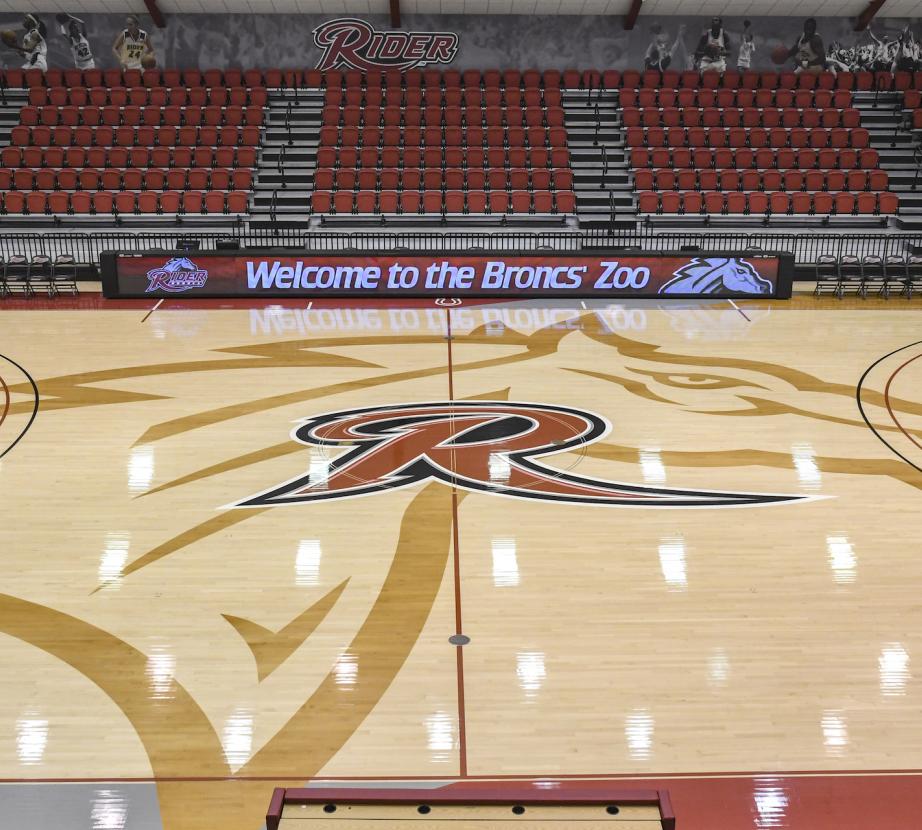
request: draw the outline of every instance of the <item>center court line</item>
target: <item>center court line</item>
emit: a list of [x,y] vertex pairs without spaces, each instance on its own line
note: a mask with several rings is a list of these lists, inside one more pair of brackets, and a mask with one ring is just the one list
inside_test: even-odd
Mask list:
[[155,305],[152,309],[151,308],[141,321],[142,325],[164,302],[165,298],[161,298]]
[[[467,759],[466,721],[463,645],[455,645],[456,653],[456,665],[458,712],[459,774],[463,779],[468,776]],[[458,488],[452,485],[452,534],[455,613],[455,635],[463,635],[461,601],[459,524],[458,517]],[[446,331],[448,388],[449,400],[454,401],[452,334],[451,323],[451,310],[446,308]],[[456,468],[452,452],[452,472]]]
[[728,298],[728,301],[734,309],[736,309],[749,323],[751,320],[743,311],[739,306],[737,306],[733,300]]

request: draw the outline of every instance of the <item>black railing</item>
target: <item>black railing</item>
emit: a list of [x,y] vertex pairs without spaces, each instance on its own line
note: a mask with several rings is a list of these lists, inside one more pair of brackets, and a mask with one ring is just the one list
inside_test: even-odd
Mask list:
[[[5,259],[15,255],[56,257],[63,254],[72,255],[80,265],[95,265],[102,251],[173,250],[179,240],[197,239],[202,250],[213,250],[218,239],[234,238],[245,248],[293,248],[316,254],[325,253],[392,251],[418,252],[479,250],[512,253],[549,249],[574,252],[585,250],[634,248],[644,251],[686,250],[743,252],[754,247],[792,253],[798,265],[813,265],[821,255],[873,256],[908,255],[922,250],[922,234],[850,233],[713,232],[709,233],[655,230],[651,228],[618,229],[613,228],[584,231],[433,232],[360,231],[351,233],[315,232],[297,229],[233,230],[225,232],[165,231],[161,232],[12,233],[0,234],[0,255]],[[274,197],[270,212],[276,209]]]

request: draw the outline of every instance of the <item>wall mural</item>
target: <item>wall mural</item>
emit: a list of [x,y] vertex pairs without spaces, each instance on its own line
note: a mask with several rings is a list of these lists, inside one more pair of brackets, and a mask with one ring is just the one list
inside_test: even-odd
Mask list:
[[143,68],[158,65],[178,68],[275,67],[409,68],[429,65],[457,68],[583,68],[762,69],[785,68],[800,71],[922,69],[922,21],[902,18],[879,18],[866,32],[856,33],[849,18],[729,17],[641,16],[634,30],[626,33],[618,16],[407,15],[402,30],[393,30],[386,16],[372,14],[362,19],[318,15],[168,14],[166,29],[157,29],[145,18],[107,14],[59,14],[0,15],[0,62],[5,67]]

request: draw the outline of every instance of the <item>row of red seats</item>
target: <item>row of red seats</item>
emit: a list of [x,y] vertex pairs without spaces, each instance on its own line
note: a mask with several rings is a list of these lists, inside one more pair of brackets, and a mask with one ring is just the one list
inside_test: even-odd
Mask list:
[[115,193],[101,191],[92,193],[81,191],[72,193],[58,192],[27,192],[9,191],[3,194],[3,213],[10,214],[48,215],[88,214],[121,216],[139,214],[149,215],[162,214],[244,214],[248,212],[248,192],[222,192],[214,191],[203,193],[194,191],[161,193],[145,192],[136,193],[124,191]]
[[570,168],[569,151],[565,148],[515,148],[491,147],[487,149],[480,147],[428,147],[424,149],[417,147],[402,148],[390,146],[379,148],[375,146],[360,148],[343,146],[339,148],[329,147],[320,147],[317,152],[317,167],[365,168],[372,169],[381,167],[410,169],[446,167],[453,168]]
[[412,169],[333,169],[323,168],[316,171],[314,178],[314,188],[318,190],[465,190],[552,190],[571,191],[573,186],[573,174],[569,169],[561,170],[538,169],[530,171],[526,169],[477,169],[439,168],[422,170]]
[[922,72],[865,72],[813,73],[737,71],[716,72],[639,70],[547,70],[543,72],[536,70],[467,70],[463,74],[455,70],[421,70],[376,72],[265,69],[244,71],[235,69],[201,71],[196,69],[104,70],[49,69],[46,73],[36,69],[5,69],[0,79],[5,87],[26,88],[40,86],[234,86],[299,87],[318,88],[332,86],[435,86],[532,87],[576,89],[605,87],[609,89],[647,86],[725,88],[755,88],[759,87],[890,90],[922,89]]
[[862,192],[856,195],[848,192],[833,193],[823,192],[812,193],[801,192],[790,194],[783,192],[695,192],[673,192],[643,192],[638,195],[639,214],[718,214],[783,215],[787,214],[848,215],[895,214],[898,210],[898,199],[895,194]]
[[748,148],[663,148],[632,147],[630,151],[630,165],[634,168],[655,167],[737,169],[757,168],[762,169],[839,169],[846,170],[858,168],[867,169],[878,168],[880,161],[878,150],[871,148],[856,150],[851,149],[773,148],[752,149]]
[[132,69],[60,69],[52,68],[45,71],[38,69],[3,69],[0,79],[4,87],[13,88],[58,87],[110,87],[133,86],[200,87],[204,86],[251,87],[279,86],[279,84],[266,84],[267,80],[275,81],[283,70],[269,70],[271,78],[264,74],[262,70],[218,69],[205,70],[191,69],[164,69],[156,68],[144,70]]
[[622,110],[622,122],[625,127],[643,126],[648,127],[667,126],[742,127],[779,127],[792,128],[797,127],[830,129],[838,127],[855,128],[862,124],[859,110],[851,108],[841,109],[753,108],[704,108],[691,107],[683,108],[671,107],[662,109],[629,107]]
[[325,107],[322,114],[323,125],[356,126],[372,125],[417,127],[424,126],[494,126],[563,127],[565,121],[563,108],[553,108],[546,110],[537,107],[524,110],[514,107],[503,109],[496,107],[481,108],[437,107],[420,108],[412,106],[401,108],[396,106],[381,108],[374,106],[348,106],[342,109],[335,107]]
[[18,146],[62,146],[121,146],[125,147],[140,146],[149,147],[156,146],[258,146],[260,135],[259,127],[153,127],[67,126],[47,127],[43,126],[29,127],[20,125],[11,130],[11,144]]
[[151,191],[170,190],[174,191],[191,190],[250,190],[254,176],[251,170],[204,169],[200,168],[166,170],[157,168],[96,169],[92,168],[75,169],[23,168],[8,169],[0,167],[0,191],[13,189],[21,191],[38,190],[46,191],[103,190],[110,191],[127,190],[131,191],[146,190]]
[[439,90],[460,89],[568,89],[582,88],[584,81],[584,73],[574,69],[562,71],[529,69],[522,71],[514,69],[500,70],[440,70],[431,68],[423,70],[416,69],[403,72],[396,70],[364,73],[353,70],[341,71],[333,70],[322,73],[315,70],[309,70],[303,74],[304,85],[310,87],[361,89],[390,88]]
[[832,107],[842,109],[852,105],[852,92],[847,90],[796,90],[773,88],[748,89],[672,88],[643,88],[637,89],[624,89],[619,94],[619,104],[623,107],[715,107],[802,108],[814,107],[823,109]]
[[254,168],[256,164],[256,149],[252,147],[156,147],[27,147],[10,146],[0,149],[0,166],[11,168],[23,167],[32,168],[132,168],[154,167],[159,168]]
[[[797,73],[792,71],[781,71],[729,70],[722,72],[707,71],[703,72],[670,70],[661,71],[653,69],[644,71],[632,70],[607,70],[602,75],[602,83],[606,89],[653,87],[667,88],[754,89],[801,89],[854,90],[858,91],[922,89],[922,72],[899,71],[895,73],[885,71],[873,72],[868,71],[846,72]],[[597,80],[598,74],[590,71],[584,73],[583,86],[589,86],[591,82]],[[593,89],[598,86],[597,82],[592,84]]]
[[798,191],[886,191],[888,186],[888,174],[882,170],[852,170],[847,172],[839,170],[811,170],[804,172],[792,168],[786,171],[749,169],[741,172],[735,169],[714,170],[678,169],[667,168],[663,169],[639,169],[634,172],[634,185],[636,190],[655,190],[659,191],[688,190],[752,191],[756,190],[793,192]]
[[869,131],[863,128],[848,129],[844,128],[823,129],[789,128],[777,127],[769,129],[758,127],[751,128],[657,127],[650,128],[633,127],[626,129],[626,145],[630,147],[720,147],[743,148],[784,147],[821,149],[826,147],[863,149],[869,146]]
[[542,127],[519,128],[487,127],[471,126],[463,129],[459,127],[405,127],[338,127],[324,124],[320,131],[320,146],[393,146],[416,147],[462,146],[473,147],[487,146],[530,147],[567,147],[567,134],[565,128],[553,127],[546,129]]
[[267,89],[248,89],[244,87],[178,87],[172,88],[160,87],[150,88],[138,86],[125,88],[97,86],[89,88],[79,87],[36,87],[29,89],[29,106],[129,106],[190,106],[195,107],[216,106],[265,107],[268,100]]
[[479,87],[469,88],[451,88],[443,90],[435,90],[423,88],[379,87],[366,89],[356,88],[327,87],[325,94],[325,106],[373,105],[420,106],[430,105],[478,107],[485,106],[523,106],[548,107],[561,105],[562,95],[560,89],[516,88],[501,89],[497,88],[483,89]]
[[572,192],[536,192],[532,193],[497,191],[490,192],[430,191],[425,192],[406,190],[402,192],[388,191],[361,191],[357,193],[342,191],[335,193],[316,191],[312,194],[311,210],[315,214],[372,214],[376,213],[387,214],[490,214],[494,215],[517,214],[572,214],[575,210],[575,198]]
[[177,106],[158,107],[153,105],[142,108],[135,106],[118,107],[114,106],[99,107],[53,106],[36,107],[26,106],[20,112],[20,124],[28,126],[42,125],[49,126],[63,125],[72,126],[86,125],[91,126],[105,125],[114,126],[202,126],[258,126],[263,123],[264,111],[261,107],[203,107],[181,108]]

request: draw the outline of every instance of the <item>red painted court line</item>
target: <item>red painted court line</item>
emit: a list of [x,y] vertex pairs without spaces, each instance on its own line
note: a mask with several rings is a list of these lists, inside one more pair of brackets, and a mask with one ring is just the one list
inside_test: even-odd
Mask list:
[[[456,645],[456,664],[459,746],[459,773],[462,778],[466,778],[468,774],[464,672],[463,645]],[[452,533],[455,622],[455,635],[463,635],[461,590],[460,579],[460,551],[458,505],[458,493],[456,487],[452,487]],[[449,400],[454,400],[453,362],[451,318],[451,310],[446,308],[446,330],[448,387]],[[456,466],[452,462],[452,471]]]
[[888,379],[885,387],[884,394],[885,404],[889,414],[894,423],[909,441],[918,448],[922,450],[922,445],[907,431],[898,419],[892,408],[890,398],[890,388],[893,381],[900,372],[908,365],[916,360],[922,358],[922,352],[905,362],[894,371]]

